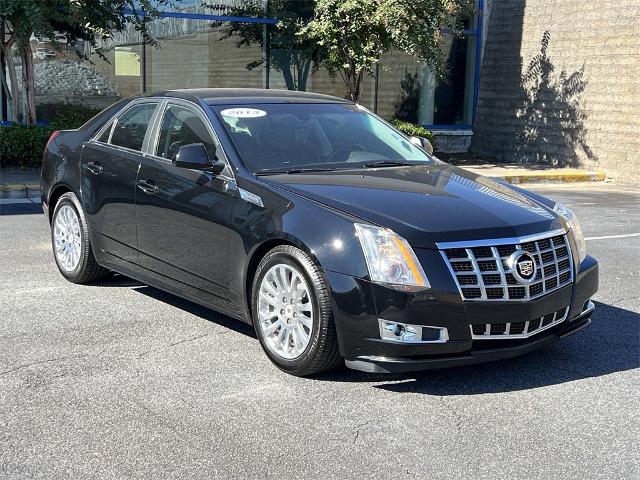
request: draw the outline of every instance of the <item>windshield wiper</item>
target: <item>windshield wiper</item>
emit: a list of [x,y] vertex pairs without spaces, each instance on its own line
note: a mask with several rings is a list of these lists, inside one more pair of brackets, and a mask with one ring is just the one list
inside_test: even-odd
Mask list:
[[362,164],[367,168],[389,167],[400,166],[412,166],[418,164],[415,162],[406,162],[386,160],[381,161],[369,162]]
[[269,170],[259,171],[255,173],[258,176],[269,175],[290,174],[322,172],[334,171],[336,169],[322,168],[294,168],[296,169],[280,170]]
[[298,168],[296,169],[290,169],[286,171],[286,173],[291,174],[301,173],[314,172],[322,172],[333,171],[336,169],[326,168]]

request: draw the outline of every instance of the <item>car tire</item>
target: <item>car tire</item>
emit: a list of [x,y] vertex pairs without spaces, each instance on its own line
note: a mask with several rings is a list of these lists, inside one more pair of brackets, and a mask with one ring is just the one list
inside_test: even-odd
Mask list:
[[[254,276],[252,290],[252,317],[255,329],[263,349],[271,361],[282,370],[295,376],[307,376],[330,370],[338,366],[342,360],[339,350],[329,291],[321,269],[304,251],[289,245],[280,245],[271,250],[261,259]],[[298,305],[303,309],[308,308],[312,312],[299,313],[299,318],[305,318],[305,324],[301,321],[291,327],[293,340],[289,341],[287,336],[287,349],[296,343],[295,335],[301,338],[308,332],[308,338],[305,349],[298,355],[285,354],[282,348],[278,352],[274,346],[278,336],[283,336],[282,331],[278,329],[271,335],[270,330],[277,321],[268,319],[270,315],[279,319],[278,312],[285,312],[281,303],[271,312],[273,298],[264,301],[265,288],[274,287],[277,291],[277,284],[268,282],[272,273],[280,269],[291,273],[290,285],[294,283],[298,286],[292,296],[296,299],[296,293],[306,291],[300,295]],[[282,319],[280,329],[287,327]],[[308,318],[312,327],[307,329]],[[277,299],[284,301],[284,297]]]
[[[60,273],[70,282],[79,284],[96,282],[108,276],[110,272],[98,264],[94,256],[89,234],[89,230],[81,204],[75,194],[68,192],[60,197],[54,208],[51,225],[51,239],[55,261]],[[64,247],[72,246],[75,254],[64,254]]]

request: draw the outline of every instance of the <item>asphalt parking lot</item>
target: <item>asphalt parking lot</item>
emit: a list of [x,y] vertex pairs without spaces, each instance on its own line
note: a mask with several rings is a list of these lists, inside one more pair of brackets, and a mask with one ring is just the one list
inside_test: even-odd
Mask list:
[[285,375],[269,363],[248,326],[126,278],[116,278],[100,286],[78,286],[66,282],[56,269],[50,249],[48,225],[35,204],[0,205],[0,478],[361,478],[640,478],[640,194],[608,185],[533,188],[574,208],[581,220],[590,253],[600,260],[600,284],[592,326],[563,341],[518,359],[471,367],[389,377],[342,370],[308,380]]

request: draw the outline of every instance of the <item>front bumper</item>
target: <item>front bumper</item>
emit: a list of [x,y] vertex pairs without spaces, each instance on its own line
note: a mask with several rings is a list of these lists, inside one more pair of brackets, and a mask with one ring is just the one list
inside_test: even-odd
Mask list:
[[535,350],[570,335],[587,326],[591,323],[590,315],[592,310],[580,316],[553,332],[544,332],[529,341],[516,345],[486,349],[471,350],[463,355],[439,357],[395,357],[365,356],[350,360],[345,360],[347,367],[357,370],[374,373],[398,373],[469,365],[516,357]]
[[[423,258],[430,266],[430,279],[432,286],[428,293],[414,294],[394,291],[362,280],[327,271],[334,299],[334,315],[342,354],[348,367],[362,371],[383,373],[402,372],[467,365],[515,357],[542,347],[588,326],[593,308],[589,300],[598,290],[598,263],[593,257],[588,256],[579,267],[573,283],[537,299],[520,302],[463,302],[448,271],[438,271],[440,263],[435,259]],[[476,324],[531,320],[568,307],[565,320],[524,339],[473,339],[470,326]],[[447,342],[416,344],[383,341],[380,337],[379,318],[395,322],[447,328],[448,335]],[[437,255],[437,252],[422,251],[422,255]]]

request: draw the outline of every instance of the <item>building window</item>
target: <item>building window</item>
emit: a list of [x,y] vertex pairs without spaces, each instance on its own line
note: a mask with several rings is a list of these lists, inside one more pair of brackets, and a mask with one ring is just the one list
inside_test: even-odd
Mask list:
[[[43,98],[35,101],[82,103],[101,108],[117,99],[144,91],[197,87],[230,87],[293,88],[344,97],[345,88],[341,81],[331,76],[323,68],[315,70],[307,53],[291,50],[286,34],[274,35],[272,26],[277,20],[266,15],[287,12],[265,11],[265,16],[236,16],[232,0],[223,0],[214,7],[205,7],[197,0],[185,0],[179,11],[168,11],[147,23],[153,36],[157,39],[159,48],[142,44],[140,33],[133,28],[117,33],[101,47],[108,62],[88,49],[84,52],[92,62],[73,62],[69,51],[49,55],[46,45],[35,48],[36,76],[44,77],[46,87]],[[479,73],[479,48],[482,32],[482,15],[477,15],[467,21],[463,38],[444,32],[441,45],[449,73],[441,80],[414,58],[399,52],[390,52],[382,57],[375,76],[364,78],[362,103],[386,119],[397,118],[424,125],[432,129],[470,129],[473,122]],[[303,17],[313,11],[311,0],[301,0],[296,14]],[[238,29],[224,29],[225,25],[242,25],[243,33],[251,29],[250,42],[237,36]],[[477,0],[477,11],[482,11],[484,0]]]
[[441,43],[443,49],[448,70],[447,76],[443,79],[438,81],[430,70],[424,67],[420,68],[420,93],[417,116],[418,123],[425,125],[470,125],[472,121],[475,61],[476,38],[472,36],[461,38],[456,38],[449,34],[445,34]]
[[[479,48],[482,28],[480,15],[476,15],[466,21],[464,35],[460,38],[444,31],[441,41],[441,45],[447,70],[443,78],[438,78],[427,66],[411,57],[395,52],[382,57],[378,78],[378,93],[375,103],[379,114],[386,118],[394,117],[434,129],[470,129],[473,121],[479,76]],[[481,11],[484,1],[478,0],[477,11]]]

